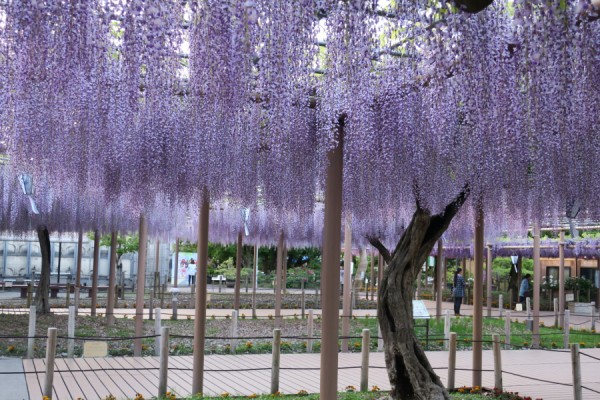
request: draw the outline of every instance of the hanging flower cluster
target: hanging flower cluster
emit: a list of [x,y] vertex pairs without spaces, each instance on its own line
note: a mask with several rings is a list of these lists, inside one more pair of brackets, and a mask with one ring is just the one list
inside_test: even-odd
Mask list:
[[[482,204],[492,237],[501,230],[517,231],[534,219],[553,221],[565,214],[567,204],[579,203],[587,218],[600,217],[598,167],[600,163],[600,38],[596,1],[500,0],[474,15],[462,2],[335,0],[272,1],[268,0],[28,0],[7,0],[0,5],[0,149],[3,156],[0,202],[2,229],[18,231],[31,229],[26,200],[16,182],[17,173],[31,172],[36,184],[35,198],[48,226],[59,231],[91,228],[136,230],[139,213],[145,213],[155,234],[186,230],[192,239],[196,234],[198,199],[208,192],[212,203],[211,240],[233,241],[242,226],[238,209],[251,208],[252,239],[272,243],[283,229],[289,241],[312,245],[320,242],[326,153],[338,144],[338,123],[344,125],[344,211],[352,218],[353,236],[360,245],[367,234],[376,234],[392,245],[410,220],[416,203],[437,213],[467,185],[475,202]],[[468,204],[444,239],[462,244],[472,234],[473,208]]]

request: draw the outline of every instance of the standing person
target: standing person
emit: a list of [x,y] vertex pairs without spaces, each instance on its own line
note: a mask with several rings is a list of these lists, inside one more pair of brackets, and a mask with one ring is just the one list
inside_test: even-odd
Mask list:
[[461,273],[463,269],[458,267],[454,275],[453,288],[454,304],[454,308],[455,316],[460,316],[460,309],[464,295],[464,291],[465,283],[464,279]]
[[189,261],[188,268],[188,285],[196,284],[195,283],[196,271],[197,271],[195,262],[193,258]]
[[530,287],[529,279],[531,276],[530,274],[526,274],[524,278],[522,280],[520,285],[519,294],[519,302],[525,306],[526,299],[529,295],[529,285]]

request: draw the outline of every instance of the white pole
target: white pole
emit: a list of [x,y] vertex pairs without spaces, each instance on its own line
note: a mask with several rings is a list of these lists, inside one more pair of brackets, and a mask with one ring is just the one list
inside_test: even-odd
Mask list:
[[166,396],[168,375],[168,358],[169,350],[168,352],[169,344],[169,327],[161,327],[160,346],[160,368],[159,377],[158,394],[158,398],[163,398]]
[[237,346],[237,338],[236,340],[238,333],[238,311],[233,309],[232,314],[231,336],[232,338],[230,344],[230,352],[231,354],[235,354],[235,350]]
[[159,334],[162,335],[161,330],[161,308],[157,307],[154,309],[155,319],[155,326],[154,331],[156,336],[155,339],[155,356],[160,356],[161,354],[161,336],[158,336]]
[[446,352],[448,349],[449,343],[449,339],[451,323],[450,314],[450,310],[445,310],[444,327],[444,345],[443,347]]
[[34,347],[35,339],[34,339],[36,328],[36,306],[30,306],[29,317],[28,343],[27,358],[34,358]]
[[308,353],[312,353],[313,349],[313,343],[314,323],[314,313],[312,309],[308,310],[308,320],[307,333],[308,337],[307,342],[307,351]]
[[69,306],[68,323],[68,331],[67,336],[69,337],[67,347],[67,354],[69,358],[74,358],[74,350],[75,322],[76,310],[75,306]]
[[569,347],[569,343],[570,323],[570,311],[567,309],[565,309],[564,314],[563,338],[563,347],[566,349],[570,348]]
[[511,312],[507,310],[505,320],[505,344],[510,347],[511,341]]

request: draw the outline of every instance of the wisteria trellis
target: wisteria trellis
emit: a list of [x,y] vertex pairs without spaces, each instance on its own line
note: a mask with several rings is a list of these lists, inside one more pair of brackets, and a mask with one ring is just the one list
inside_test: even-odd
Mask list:
[[[452,2],[409,1],[259,0],[146,1],[138,0],[8,0],[0,3],[0,136],[9,162],[2,167],[1,229],[19,231],[31,228],[15,176],[22,171],[34,174],[36,199],[51,229],[68,232],[75,229],[134,230],[139,213],[144,210],[155,233],[191,225],[188,220],[195,217],[200,189],[208,187],[216,209],[225,208],[211,230],[211,240],[232,240],[240,226],[239,207],[251,207],[255,239],[270,242],[283,227],[292,242],[319,244],[322,223],[319,217],[326,151],[332,147],[334,127],[341,113],[346,116],[344,210],[351,215],[356,240],[374,232],[393,243],[414,209],[414,185],[421,187],[421,202],[437,212],[469,181],[473,198],[482,199],[487,218],[499,229],[519,228],[534,218],[553,218],[563,214],[567,203],[579,199],[588,218],[600,217],[600,131],[600,29],[596,20],[598,1],[498,1],[477,15],[456,12]],[[467,206],[446,235],[458,241],[471,237],[472,212]]]

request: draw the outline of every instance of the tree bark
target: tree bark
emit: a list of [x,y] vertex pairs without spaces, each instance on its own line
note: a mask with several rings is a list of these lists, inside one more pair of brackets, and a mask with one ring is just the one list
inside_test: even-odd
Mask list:
[[41,273],[40,280],[37,287],[35,297],[35,305],[38,314],[46,314],[50,313],[49,293],[50,281],[50,246],[49,231],[45,225],[39,225],[37,228],[38,238],[40,246],[40,251],[42,260],[41,267]]
[[385,360],[392,389],[390,395],[392,399],[404,399],[433,400],[450,398],[440,379],[432,368],[415,333],[412,309],[413,285],[420,269],[440,237],[447,229],[450,223],[470,193],[469,187],[465,186],[461,192],[445,209],[442,213],[434,215],[418,205],[410,223],[398,243],[393,253],[390,253],[378,238],[368,237],[371,244],[379,250],[388,265],[379,288],[378,318],[384,341]]

